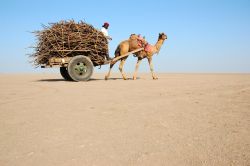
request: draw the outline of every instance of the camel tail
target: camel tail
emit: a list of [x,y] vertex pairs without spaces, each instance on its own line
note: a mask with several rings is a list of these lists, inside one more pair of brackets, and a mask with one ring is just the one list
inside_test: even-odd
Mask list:
[[115,51],[115,57],[116,57],[120,56],[120,45],[118,45]]

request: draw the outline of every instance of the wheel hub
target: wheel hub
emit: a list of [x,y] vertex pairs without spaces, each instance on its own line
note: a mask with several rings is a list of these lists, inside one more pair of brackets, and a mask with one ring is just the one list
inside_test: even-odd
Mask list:
[[77,63],[74,67],[75,72],[79,75],[82,75],[87,72],[87,67],[84,63],[80,62],[82,63]]

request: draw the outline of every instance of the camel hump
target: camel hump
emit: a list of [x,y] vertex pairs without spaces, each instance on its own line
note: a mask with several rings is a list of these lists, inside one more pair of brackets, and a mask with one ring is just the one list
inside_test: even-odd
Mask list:
[[129,39],[132,40],[138,39],[138,36],[135,34],[131,34]]
[[147,43],[147,41],[139,35],[133,34],[131,34],[129,40],[132,41],[136,42],[137,43],[139,47],[144,47]]

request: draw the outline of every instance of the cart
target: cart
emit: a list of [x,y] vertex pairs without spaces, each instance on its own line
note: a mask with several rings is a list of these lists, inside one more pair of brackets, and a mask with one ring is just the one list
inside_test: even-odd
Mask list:
[[41,65],[41,68],[46,68],[59,67],[60,69],[60,73],[65,80],[72,81],[88,81],[91,77],[93,73],[95,65],[96,66],[100,66],[110,64],[114,64],[121,59],[130,55],[138,52],[143,50],[143,48],[140,48],[115,58],[110,61],[104,60],[106,59],[101,60],[95,59],[88,56],[88,50],[57,50],[55,51],[66,52],[71,52],[73,51],[78,53],[79,54],[73,57],[66,57],[68,56],[57,58],[59,57],[54,57],[50,58],[47,64],[45,64]]

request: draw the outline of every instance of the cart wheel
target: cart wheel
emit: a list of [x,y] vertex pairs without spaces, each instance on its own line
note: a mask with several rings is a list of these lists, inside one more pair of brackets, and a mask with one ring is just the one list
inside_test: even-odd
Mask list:
[[60,72],[63,78],[68,81],[72,81],[72,79],[68,73],[67,67],[60,67]]
[[78,55],[78,56],[73,57],[70,61],[68,65],[68,73],[71,78],[75,81],[88,81],[92,75],[94,69],[92,61],[87,57],[82,55]]

